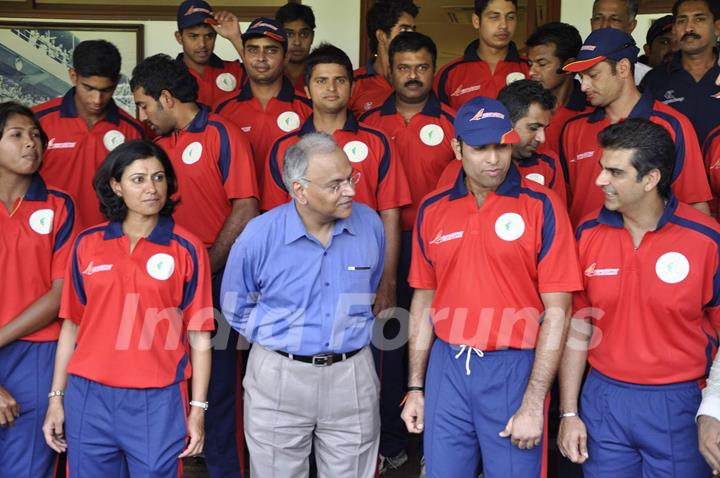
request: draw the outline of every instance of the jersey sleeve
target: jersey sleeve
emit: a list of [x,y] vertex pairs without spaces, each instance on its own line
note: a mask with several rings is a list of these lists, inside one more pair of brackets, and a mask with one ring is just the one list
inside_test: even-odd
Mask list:
[[708,176],[711,189],[713,194],[716,198],[720,196],[720,135],[714,135],[710,133],[709,137],[714,137],[710,143],[706,145],[704,153],[704,161]]
[[73,200],[69,196],[62,194],[60,204],[62,205],[56,209],[56,213],[54,218],[56,234],[54,239],[51,269],[51,280],[63,279],[66,273],[68,261],[76,233],[75,209]]
[[399,154],[394,143],[391,143],[383,133],[380,133],[380,139],[382,143],[383,153],[379,166],[378,177],[377,207],[378,211],[396,208],[411,204],[412,200],[408,183]]
[[282,169],[283,165],[282,160],[284,154],[288,146],[282,138],[276,140],[270,149],[265,164],[265,173],[263,177],[261,200],[261,210],[268,211],[288,201],[291,197],[286,190],[282,178]]
[[253,157],[252,148],[245,134],[228,122],[210,121],[216,128],[218,133],[219,149],[218,166],[220,171],[226,196],[230,200],[234,199],[259,198],[259,194]]
[[411,264],[408,279],[410,286],[415,289],[437,289],[437,282],[434,265],[428,256],[428,241],[425,239],[428,237],[427,226],[427,208],[421,203],[413,232]]
[[676,164],[681,161],[682,169],[676,176],[671,187],[680,201],[690,204],[710,201],[712,196],[704,166],[704,162],[696,134],[692,125],[686,117],[679,117],[680,127],[683,138],[676,138],[675,144]]
[[214,320],[209,257],[206,249],[201,244],[190,242],[185,261],[184,289],[182,306],[184,321],[187,326],[187,330],[206,331],[214,330]]
[[85,249],[85,243],[84,236],[80,235],[73,244],[69,260],[67,263],[59,313],[59,317],[70,320],[79,325],[82,319],[87,301],[84,280],[81,266],[82,256]]
[[563,205],[553,193],[544,195],[542,213],[542,229],[538,246],[538,288],[540,293],[565,292],[577,291],[582,289],[582,283],[576,246],[569,217]]

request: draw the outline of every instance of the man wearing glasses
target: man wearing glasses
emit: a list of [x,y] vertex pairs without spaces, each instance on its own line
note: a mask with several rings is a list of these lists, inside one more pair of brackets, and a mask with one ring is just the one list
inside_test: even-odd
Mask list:
[[313,113],[298,130],[276,140],[271,148],[266,164],[261,195],[261,209],[267,211],[290,200],[289,190],[282,177],[283,167],[282,163],[285,151],[302,137],[310,133],[323,132],[332,135],[348,157],[353,167],[362,174],[356,187],[356,199],[378,212],[383,223],[386,239],[385,266],[374,306],[374,314],[395,306],[396,298],[396,281],[400,244],[400,208],[412,202],[406,177],[394,145],[384,133],[358,122],[348,108],[352,82],[352,68],[350,60],[342,50],[329,44],[322,44],[309,55],[306,68],[306,92],[312,101]]
[[361,176],[353,167],[346,154],[329,134],[313,132],[304,136],[285,152],[281,180],[294,199],[250,222],[233,247],[222,285],[223,308],[230,325],[252,343],[245,379],[245,432],[250,455],[251,476],[308,476],[309,457],[313,448],[319,476],[372,478],[375,474],[380,431],[379,384],[369,346],[374,319],[372,300],[382,274],[385,254],[383,223],[371,208],[353,201]]

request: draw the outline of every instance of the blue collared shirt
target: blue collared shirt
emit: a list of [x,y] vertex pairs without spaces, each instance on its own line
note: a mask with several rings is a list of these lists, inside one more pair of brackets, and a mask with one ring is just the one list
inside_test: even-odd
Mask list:
[[290,201],[250,221],[231,249],[221,287],[222,309],[229,324],[249,341],[271,349],[301,355],[313,355],[326,352],[344,353],[359,349],[370,343],[373,320],[372,302],[383,271],[385,248],[383,224],[377,213],[364,205],[354,201],[351,217],[336,222],[328,245],[324,246],[306,230],[294,202]]

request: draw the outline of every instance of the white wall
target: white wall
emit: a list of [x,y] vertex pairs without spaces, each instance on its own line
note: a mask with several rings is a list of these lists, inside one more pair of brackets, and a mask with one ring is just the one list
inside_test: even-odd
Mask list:
[[[561,21],[575,26],[580,32],[582,38],[584,39],[590,34],[590,18],[592,14],[592,8],[593,0],[562,0],[561,9]],[[642,53],[642,48],[645,43],[646,34],[653,20],[658,19],[667,13],[659,13],[657,14],[642,14],[637,16],[637,25],[633,33],[633,37]]]
[[[312,7],[316,18],[315,46],[322,41],[331,42],[345,51],[356,67],[359,61],[360,0],[305,0],[303,3]],[[126,23],[144,24],[144,43],[145,57],[158,53],[166,53],[174,56],[182,51],[174,38],[174,33],[177,29],[175,21],[133,21],[120,19],[112,21],[89,20],[91,21],[71,20],[75,23],[109,24]],[[218,38],[215,53],[222,58],[229,59],[237,58],[237,54],[228,41]],[[17,22],[52,22],[53,20],[39,19],[0,18],[2,20]],[[241,26],[244,32],[249,23],[243,22]],[[56,20],[63,23],[69,20]]]

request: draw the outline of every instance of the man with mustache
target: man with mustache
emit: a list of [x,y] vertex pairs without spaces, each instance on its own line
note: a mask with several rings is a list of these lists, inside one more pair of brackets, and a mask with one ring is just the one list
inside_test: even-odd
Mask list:
[[274,18],[281,23],[288,36],[288,62],[285,67],[285,73],[294,85],[296,94],[300,96],[305,96],[304,68],[314,39],[314,31],[316,26],[314,14],[311,7],[297,3],[289,3],[279,8]]
[[[450,141],[454,135],[453,123],[455,112],[452,108],[439,102],[432,89],[437,53],[436,46],[430,37],[416,32],[402,32],[393,39],[389,47],[390,78],[394,91],[383,103],[361,116],[360,121],[383,131],[395,144],[411,187],[412,203],[401,210],[401,224],[402,230],[398,278],[398,306],[403,309],[409,309],[412,291],[407,281],[410,263],[412,230],[416,217],[418,204],[424,196],[434,189],[443,170],[455,158]],[[380,350],[376,357],[382,383],[381,392],[381,408],[382,430],[380,449],[381,461],[380,472],[401,466],[406,460],[407,431],[400,417],[400,410],[398,406],[405,392],[406,366],[405,354],[407,337],[406,329],[397,317],[387,318],[388,322],[384,326],[384,336],[403,344],[392,350]]]
[[[231,246],[250,219],[258,214],[258,194],[251,148],[245,134],[229,121],[209,111],[208,107],[197,103],[198,88],[196,80],[183,66],[166,55],[159,54],[147,58],[134,69],[130,85],[142,119],[147,123],[158,136],[156,141],[167,153],[174,167],[178,180],[178,191],[181,201],[174,213],[175,220],[196,235],[208,249],[213,277],[213,296],[215,308],[220,309],[219,297],[220,281]],[[210,477],[240,476],[244,468],[244,446],[241,433],[236,441],[236,433],[242,421],[242,403],[237,395],[242,377],[242,366],[237,349],[238,334],[231,334],[223,343],[216,343],[212,353],[212,366],[208,396],[210,404],[206,416],[206,438],[205,457]]]
[[266,18],[257,18],[251,23],[246,32],[242,34],[244,67],[248,78],[237,95],[222,101],[214,106],[215,112],[235,123],[248,137],[253,148],[258,185],[262,184],[262,179],[265,168],[265,161],[270,147],[276,139],[299,128],[311,111],[308,99],[297,96],[291,82],[284,74],[284,68],[288,61],[288,38],[286,32],[277,20]]
[[525,59],[520,57],[515,43],[511,41],[517,25],[517,0],[475,0],[472,18],[473,26],[478,32],[478,39],[470,43],[462,56],[445,65],[436,75],[434,87],[441,101],[457,109],[470,99],[479,96],[495,98],[502,87],[516,80],[526,78],[528,74],[528,67]]
[[634,82],[633,69],[639,50],[631,36],[619,29],[605,28],[590,33],[575,61],[565,66],[564,71],[580,74],[581,88],[594,108],[592,112],[577,116],[569,120],[563,129],[559,154],[569,187],[569,207],[571,219],[576,226],[583,217],[601,206],[603,198],[602,193],[598,188],[593,188],[593,182],[599,171],[598,161],[602,152],[597,140],[598,133],[607,126],[628,118],[641,117],[663,125],[670,133],[675,143],[675,168],[672,185],[673,191],[681,201],[687,202],[705,213],[710,213],[707,203],[711,197],[701,153],[692,124],[682,113],[654,99],[649,92],[640,93]]
[[675,55],[669,64],[654,69],[643,81],[642,86],[658,99],[678,110],[688,117],[695,127],[700,144],[704,142],[709,132],[720,123],[720,86],[715,84],[715,79],[720,73],[720,66],[717,65],[718,55],[715,48],[720,29],[720,3],[708,0],[677,0],[673,6],[673,14],[675,18],[673,33],[680,49]]

